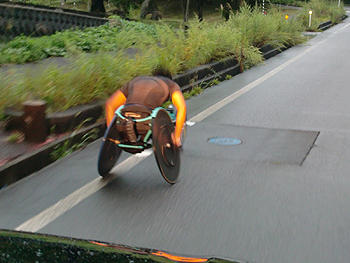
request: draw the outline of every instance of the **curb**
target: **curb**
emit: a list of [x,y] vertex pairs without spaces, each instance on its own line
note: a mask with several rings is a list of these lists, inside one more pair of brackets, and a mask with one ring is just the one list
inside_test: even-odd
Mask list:
[[[85,126],[95,124],[102,114],[104,110],[104,103],[100,102],[88,104],[76,106],[61,112],[53,113],[48,113],[45,118],[46,126],[48,130],[54,129],[56,133],[61,134],[67,132],[72,131],[83,122]],[[5,108],[4,114],[11,119],[5,124],[5,130],[9,131],[16,130],[23,130],[23,127],[25,127],[24,119],[24,111],[18,110],[14,110],[10,108]]]
[[[229,58],[203,65],[199,66],[192,69],[188,70],[182,74],[176,75],[173,79],[181,88],[182,92],[186,92],[192,90],[195,86],[206,87],[207,83],[214,79],[221,81],[225,80],[226,76],[230,75],[232,77],[240,73],[240,69],[237,60],[233,58]],[[260,50],[265,60],[270,58],[282,52],[288,48],[274,48],[270,45],[266,45],[262,47],[261,46]]]
[[44,146],[37,150],[19,157],[12,161],[7,163],[0,167],[0,190],[11,184],[16,182],[25,177],[53,163],[55,161],[51,159],[51,154],[57,146],[58,147],[66,142],[70,140],[69,145],[71,146],[82,141],[83,136],[94,129],[99,129],[98,138],[102,137],[106,128],[105,126],[105,122],[100,122],[92,125],[88,127],[80,129],[75,135],[70,134],[62,137]]

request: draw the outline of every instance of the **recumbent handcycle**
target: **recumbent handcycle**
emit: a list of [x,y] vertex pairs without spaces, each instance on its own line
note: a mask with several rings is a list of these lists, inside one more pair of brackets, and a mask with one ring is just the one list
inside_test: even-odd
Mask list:
[[[178,180],[180,168],[180,151],[178,147],[174,145],[172,140],[171,135],[175,128],[176,116],[176,110],[172,104],[166,109],[162,107],[151,109],[141,105],[133,104],[131,105],[124,105],[118,108],[109,126],[105,132],[98,159],[98,172],[103,177],[107,176],[116,163],[122,151],[134,154],[140,153],[146,149],[153,148],[154,154],[160,171],[163,177],[168,183],[173,184]],[[182,144],[186,135],[186,124],[185,122],[182,134]]]

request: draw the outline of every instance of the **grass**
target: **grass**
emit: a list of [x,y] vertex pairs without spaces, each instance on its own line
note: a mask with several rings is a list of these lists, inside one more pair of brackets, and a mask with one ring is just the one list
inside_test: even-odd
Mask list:
[[64,157],[69,155],[75,151],[82,148],[86,147],[90,142],[96,140],[98,137],[99,129],[95,128],[83,136],[81,142],[73,144],[72,145],[73,138],[76,134],[77,129],[71,133],[70,138],[60,145],[57,145],[54,149],[50,154],[52,161],[56,161]]
[[[246,5],[242,5],[240,12],[232,13],[229,21],[225,22],[214,7],[204,14],[204,21],[199,23],[192,13],[188,31],[183,30],[180,16],[181,12],[171,13],[164,12],[164,21],[159,22],[145,23],[133,21],[126,21],[116,17],[109,23],[99,27],[82,30],[70,30],[58,32],[51,36],[36,38],[21,36],[8,43],[4,44],[0,47],[0,64],[9,63],[26,63],[54,56],[74,56],[74,62],[65,68],[52,67],[42,68],[36,72],[19,72],[15,70],[0,74],[2,81],[0,85],[0,112],[6,107],[19,105],[27,99],[38,98],[47,101],[49,112],[61,111],[70,107],[91,102],[95,100],[105,100],[118,88],[135,76],[140,75],[149,75],[152,69],[160,65],[169,69],[174,75],[199,65],[229,57],[234,57],[239,61],[242,71],[247,67],[260,63],[263,59],[258,47],[268,44],[279,47],[296,45],[306,40],[300,35],[305,28],[302,19],[295,18],[287,20],[283,19],[283,12],[277,8],[269,8],[268,15],[263,17],[261,8],[257,6],[252,8]],[[131,10],[132,15],[137,16],[137,10]]]
[[24,134],[22,132],[16,131],[12,133],[4,140],[7,142],[14,143],[18,143],[23,141],[24,139]]
[[[303,25],[306,26],[309,31],[317,31],[318,25],[322,22],[326,21],[331,20],[333,24],[339,23],[341,18],[345,15],[345,11],[341,2],[340,7],[338,7],[338,1],[330,1],[314,0],[310,0],[310,1],[302,5],[302,9],[298,17],[299,20],[302,21]],[[313,12],[311,22],[311,26],[309,26],[309,13],[310,9]]]

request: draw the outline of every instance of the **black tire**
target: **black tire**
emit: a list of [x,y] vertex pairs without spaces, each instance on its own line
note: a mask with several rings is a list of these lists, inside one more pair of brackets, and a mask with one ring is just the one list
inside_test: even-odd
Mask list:
[[119,139],[119,136],[116,127],[116,116],[115,116],[112,121],[110,125],[107,129],[104,136],[99,155],[98,160],[98,173],[103,177],[107,176],[118,160],[122,150],[117,145],[115,141]]
[[170,117],[168,113],[164,110],[159,110],[156,116],[152,121],[152,134],[153,148],[158,166],[161,173],[163,177],[168,183],[173,184],[177,182],[179,176],[180,166],[180,157],[179,148],[174,145],[171,138],[171,135],[174,130],[174,126]]

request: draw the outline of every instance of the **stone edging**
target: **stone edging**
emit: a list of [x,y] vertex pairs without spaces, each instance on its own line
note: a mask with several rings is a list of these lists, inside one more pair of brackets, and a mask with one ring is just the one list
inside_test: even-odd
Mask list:
[[12,161],[7,163],[0,167],[0,189],[9,185],[49,165],[54,162],[51,158],[51,154],[57,146],[63,145],[67,140],[70,140],[70,144],[71,146],[82,141],[83,136],[94,129],[99,129],[98,138],[102,137],[106,128],[105,126],[105,122],[100,122],[92,125],[88,127],[80,129],[74,136],[70,134],[60,138],[44,146],[37,150],[19,157]]

